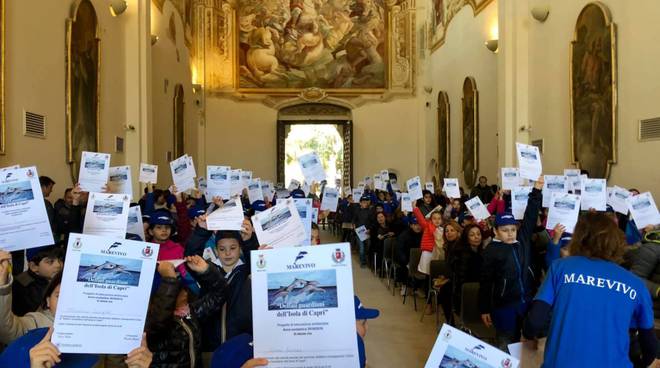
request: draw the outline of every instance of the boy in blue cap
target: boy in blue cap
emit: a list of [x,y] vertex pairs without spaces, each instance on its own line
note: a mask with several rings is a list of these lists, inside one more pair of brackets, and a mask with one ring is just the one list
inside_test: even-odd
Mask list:
[[360,368],[364,368],[366,365],[366,352],[364,344],[364,339],[366,335],[367,331],[367,320],[377,318],[379,315],[379,310],[366,308],[363,306],[360,300],[357,296],[354,296],[357,335],[358,347],[359,358],[360,364]]
[[533,259],[531,239],[535,228],[542,200],[543,176],[540,176],[529,195],[528,204],[520,227],[511,212],[497,215],[494,229],[495,237],[483,252],[483,261],[478,302],[482,320],[487,327],[494,326],[496,331],[496,344],[502,351],[507,351],[507,345],[520,341],[520,333],[524,317],[540,281],[540,275],[534,264]]

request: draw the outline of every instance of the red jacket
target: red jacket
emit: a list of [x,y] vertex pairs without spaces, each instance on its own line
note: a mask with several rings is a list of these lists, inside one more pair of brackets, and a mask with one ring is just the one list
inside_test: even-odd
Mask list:
[[505,213],[505,200],[500,197],[498,200],[495,196],[487,206],[488,211],[493,215],[496,215]]
[[423,232],[420,247],[422,251],[432,252],[435,245],[435,238],[434,234],[436,227],[429,218],[428,221],[425,217],[417,207],[413,207],[413,212],[418,222],[422,228]]

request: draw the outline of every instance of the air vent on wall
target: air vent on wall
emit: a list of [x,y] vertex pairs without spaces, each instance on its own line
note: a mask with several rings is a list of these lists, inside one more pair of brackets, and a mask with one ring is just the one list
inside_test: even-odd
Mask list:
[[659,118],[645,119],[640,121],[639,126],[639,140],[642,141],[656,140],[660,139],[660,116]]
[[26,136],[38,138],[46,138],[46,127],[45,116],[28,111],[24,111],[24,120],[23,118],[24,126],[24,135]]

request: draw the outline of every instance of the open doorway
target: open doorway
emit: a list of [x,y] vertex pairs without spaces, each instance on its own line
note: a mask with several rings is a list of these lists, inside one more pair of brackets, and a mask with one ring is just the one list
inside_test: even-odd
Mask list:
[[287,185],[293,178],[302,183],[304,179],[302,172],[298,163],[297,158],[302,155],[311,152],[315,152],[318,154],[326,173],[326,180],[330,186],[335,186],[336,179],[342,179],[343,161],[343,140],[340,133],[341,126],[334,124],[324,124],[320,123],[312,124],[291,124],[285,140],[284,185]]
[[340,179],[340,186],[352,186],[352,123],[350,110],[340,106],[325,104],[307,103],[284,108],[279,111],[277,131],[277,182],[286,187],[293,178],[301,182],[304,178],[300,169],[297,159],[300,155],[313,151],[317,152],[325,169],[328,185],[334,187],[337,179]]

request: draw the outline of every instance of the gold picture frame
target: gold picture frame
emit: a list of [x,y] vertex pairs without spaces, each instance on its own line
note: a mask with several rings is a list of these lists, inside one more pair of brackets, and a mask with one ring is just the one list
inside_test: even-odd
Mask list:
[[[101,41],[99,37],[99,30],[97,14],[93,4],[88,0],[75,0],[72,6],[71,17],[66,20],[66,38],[65,42],[66,52],[65,58],[66,70],[65,86],[66,142],[67,162],[70,166],[72,181],[76,183],[80,160],[80,152],[84,150],[96,152],[100,150],[100,97]],[[93,32],[93,36],[87,39],[74,39],[74,37],[82,37],[79,34]],[[91,78],[95,79],[87,85],[93,90],[80,92]],[[94,119],[91,124],[87,121],[90,116]],[[79,47],[82,42],[82,47],[78,50],[74,50],[74,47]],[[78,29],[74,27],[87,27],[84,29]],[[81,8],[84,16],[80,17]],[[91,44],[85,44],[86,40]]]
[[463,130],[462,147],[462,169],[466,185],[470,188],[475,185],[477,175],[479,168],[479,143],[478,139],[479,133],[479,96],[476,83],[474,77],[469,76],[465,78],[463,86],[462,111],[462,126]]
[[448,95],[446,91],[440,91],[438,95],[437,120],[438,120],[438,158],[436,170],[436,175],[440,182],[449,175],[450,169],[450,141],[450,104]]
[[578,168],[588,170],[590,177],[608,179],[611,167],[617,160],[617,91],[618,87],[617,74],[617,40],[616,25],[607,6],[600,2],[593,2],[586,5],[581,11],[576,21],[574,38],[571,42],[569,74],[570,90],[570,114],[571,160]]
[[[241,74],[248,74],[244,71],[249,68],[250,62],[247,55],[241,54],[249,52],[241,48],[241,35],[242,29],[256,28],[252,23],[246,24],[244,18],[242,22],[243,9],[255,10],[253,0],[238,0],[235,4],[233,27],[233,40],[236,52],[234,52],[233,67],[234,84],[237,92],[245,94],[266,94],[274,96],[283,95],[297,95],[309,88],[320,88],[335,96],[349,96],[375,94],[383,94],[389,90],[391,83],[391,57],[390,50],[392,22],[391,15],[391,7],[397,3],[384,0],[373,1],[379,2],[383,11],[381,15],[383,19],[384,34],[379,44],[383,45],[381,57],[383,66],[382,71],[383,87],[355,88],[337,88],[320,85],[307,85],[299,87],[246,87],[242,85]],[[266,50],[269,46],[267,40],[263,37],[270,38],[270,33],[260,31],[263,35],[250,31],[249,39],[259,45],[256,50]],[[275,54],[274,48],[271,55],[281,64],[283,63]],[[263,63],[270,57],[264,54]],[[320,43],[328,43],[327,39],[323,39]],[[321,0],[327,3],[330,0]],[[243,17],[248,18],[254,14]],[[255,60],[254,65],[259,64]],[[256,77],[256,73],[251,74]],[[352,34],[348,31],[347,35]]]
[[428,43],[431,54],[444,44],[447,30],[454,17],[464,6],[469,5],[473,11],[473,17],[475,17],[489,5],[494,0],[431,0],[431,6],[432,6],[430,26],[428,30]]
[[5,29],[6,31],[5,22],[5,0],[0,0],[0,155],[4,155],[6,151],[6,130],[5,107]]

